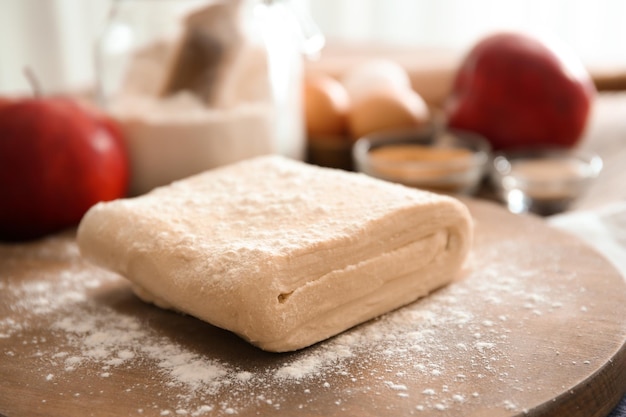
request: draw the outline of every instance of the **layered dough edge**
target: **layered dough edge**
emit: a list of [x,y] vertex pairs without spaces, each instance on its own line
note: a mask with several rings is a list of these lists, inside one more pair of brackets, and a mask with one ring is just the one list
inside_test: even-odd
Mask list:
[[[157,215],[150,217],[151,211],[135,210],[136,206],[117,202],[100,204],[89,212],[79,227],[78,238],[81,251],[89,260],[129,278],[138,297],[164,308],[175,309],[231,331],[264,350],[276,352],[297,350],[324,340],[359,324],[412,302],[451,282],[458,274],[471,246],[472,236],[471,218],[465,205],[452,197],[431,195],[417,190],[407,189],[400,192],[425,194],[425,202],[404,203],[393,206],[375,217],[365,215],[362,223],[348,233],[339,233],[322,240],[306,241],[302,245],[265,253],[257,248],[250,251],[255,259],[246,259],[246,252],[234,255],[231,250],[219,255],[220,246],[210,246],[211,231],[197,231],[201,236],[191,236],[203,244],[197,245],[187,236],[177,236],[167,217]],[[389,198],[397,198],[397,185],[381,184],[378,180],[358,178],[367,186],[370,181],[383,192],[388,185],[394,189]],[[344,175],[352,176],[357,174],[337,172],[339,182]],[[300,163],[288,161],[288,165],[294,164],[297,173]]]

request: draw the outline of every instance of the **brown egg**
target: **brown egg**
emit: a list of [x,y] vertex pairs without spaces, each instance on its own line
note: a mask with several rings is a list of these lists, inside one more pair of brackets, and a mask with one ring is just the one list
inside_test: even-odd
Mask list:
[[420,95],[411,89],[379,89],[370,92],[353,103],[348,120],[350,135],[354,140],[371,133],[382,130],[422,126],[429,121],[429,109]]
[[347,131],[347,117],[350,107],[350,100],[346,90],[341,83],[329,76],[321,74],[307,76],[304,83],[304,100],[305,120],[308,136],[338,135],[345,135]]

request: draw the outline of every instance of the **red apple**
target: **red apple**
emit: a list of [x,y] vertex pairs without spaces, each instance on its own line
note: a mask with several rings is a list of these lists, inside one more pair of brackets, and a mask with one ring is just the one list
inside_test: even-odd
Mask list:
[[7,105],[11,104],[13,101],[12,99],[3,97],[0,97],[0,110]]
[[68,98],[48,97],[40,98],[17,99],[2,103],[0,111],[0,240],[23,240],[36,238],[77,224],[88,209],[97,202],[122,197],[126,194],[129,178],[128,157],[120,131],[114,122],[92,108],[87,107]]
[[596,91],[593,82],[578,58],[564,49],[527,35],[516,33],[498,33],[486,37],[475,45],[464,59],[457,73],[445,110],[450,127],[474,131],[483,135],[490,141],[494,149],[541,147],[572,147],[577,144],[584,132],[591,110]]

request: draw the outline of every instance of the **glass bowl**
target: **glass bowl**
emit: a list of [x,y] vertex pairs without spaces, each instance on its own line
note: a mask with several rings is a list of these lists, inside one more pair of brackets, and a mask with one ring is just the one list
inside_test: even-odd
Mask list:
[[490,153],[490,144],[480,135],[464,131],[429,127],[378,132],[358,139],[353,147],[353,159],[356,170],[377,178],[432,191],[453,194],[472,194],[477,190],[484,176]]
[[510,211],[516,213],[532,212],[541,215],[550,215],[564,211],[586,191],[589,186],[602,170],[603,163],[600,157],[590,152],[576,149],[534,149],[503,152],[499,152],[493,155],[490,173],[491,181],[498,196],[507,206]]

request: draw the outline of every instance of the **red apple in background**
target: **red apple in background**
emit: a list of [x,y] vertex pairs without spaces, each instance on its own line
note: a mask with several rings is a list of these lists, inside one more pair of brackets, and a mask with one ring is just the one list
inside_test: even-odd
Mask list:
[[94,109],[67,98],[49,97],[8,100],[0,104],[0,240],[22,240],[36,238],[77,224],[88,209],[97,202],[121,197],[126,194],[129,177],[128,157],[120,131],[113,121]]
[[475,45],[464,59],[457,73],[445,110],[450,127],[474,131],[483,135],[490,141],[494,149],[541,147],[574,147],[582,136],[589,118],[596,91],[590,76],[578,58],[565,49],[524,34],[516,33],[498,33],[486,37]]

